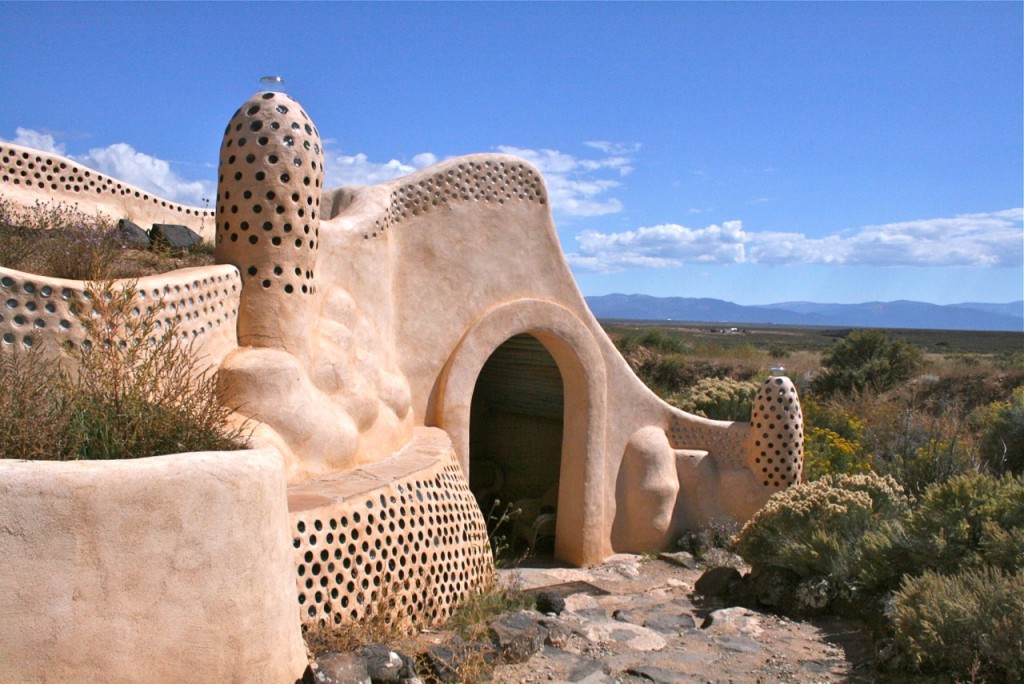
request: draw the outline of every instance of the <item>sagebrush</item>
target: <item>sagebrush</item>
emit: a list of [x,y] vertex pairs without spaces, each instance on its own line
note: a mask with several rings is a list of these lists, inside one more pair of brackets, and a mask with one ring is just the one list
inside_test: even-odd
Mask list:
[[947,672],[959,678],[978,677],[991,682],[1024,682],[1024,572],[1006,573],[994,568],[983,568],[946,575],[929,571],[918,577],[908,579],[894,596],[890,613],[895,643],[909,668],[930,672]]

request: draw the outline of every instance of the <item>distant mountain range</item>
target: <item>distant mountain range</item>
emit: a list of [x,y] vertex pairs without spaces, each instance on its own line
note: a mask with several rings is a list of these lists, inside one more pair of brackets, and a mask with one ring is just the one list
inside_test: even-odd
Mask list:
[[597,318],[614,319],[664,320],[718,323],[856,327],[861,328],[908,328],[961,330],[1024,331],[1024,300],[1002,304],[986,303],[967,303],[939,305],[913,301],[871,302],[860,304],[823,304],[807,302],[787,302],[767,305],[745,306],[722,300],[705,298],[659,297],[644,295],[613,294],[585,298],[590,308]]

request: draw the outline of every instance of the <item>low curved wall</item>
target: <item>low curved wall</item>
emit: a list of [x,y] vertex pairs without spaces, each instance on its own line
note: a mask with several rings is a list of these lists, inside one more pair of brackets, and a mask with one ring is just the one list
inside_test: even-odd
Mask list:
[[53,681],[98,682],[183,682],[188,681],[295,682],[307,665],[295,600],[294,568],[282,457],[272,450],[180,454],[128,461],[35,462],[0,459],[0,682]]
[[[204,365],[215,366],[231,351],[237,347],[237,324],[241,282],[238,270],[229,264],[187,268],[150,276],[114,281],[119,285],[133,284],[138,302],[137,312],[158,302],[163,304],[157,320],[162,326],[176,320],[183,342],[192,341]],[[13,347],[29,348],[40,344],[55,351],[66,345],[79,346],[86,338],[84,329],[71,310],[73,304],[86,302],[84,295],[89,284],[85,281],[48,277],[0,267],[0,352]]]

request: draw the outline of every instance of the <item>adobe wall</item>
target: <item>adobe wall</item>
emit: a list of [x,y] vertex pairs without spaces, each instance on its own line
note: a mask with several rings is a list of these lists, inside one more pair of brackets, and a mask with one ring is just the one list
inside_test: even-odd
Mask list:
[[[241,284],[237,270],[229,265],[194,267],[132,280],[114,281],[117,287],[134,285],[137,303],[132,314],[137,317],[149,307],[162,305],[157,321],[162,327],[176,320],[182,343],[193,344],[200,361],[200,367],[216,367],[227,354],[238,346],[236,331]],[[72,311],[73,306],[81,306],[87,313],[91,305],[87,298],[87,282],[55,278],[0,267],[0,351],[40,347],[51,354],[66,346],[77,347],[88,342],[79,318]]]
[[169,201],[144,190],[86,167],[68,158],[0,141],[0,194],[19,206],[30,208],[38,201],[76,205],[87,215],[100,214],[113,221],[128,218],[147,231],[153,223],[185,225],[201,235],[206,241],[213,241],[213,211]]
[[179,682],[186,681],[293,682],[300,678],[307,662],[295,600],[295,571],[286,504],[284,470],[280,455],[270,450],[181,454],[125,461],[89,462],[33,462],[0,460],[0,637],[0,682],[53,681],[96,682]]
[[[557,361],[565,387],[565,419],[556,554],[577,564],[594,564],[616,551],[644,551],[664,545],[685,528],[720,520],[746,520],[773,492],[799,478],[802,439],[798,412],[788,417],[788,456],[779,480],[769,480],[770,469],[756,462],[751,424],[709,420],[686,414],[665,404],[635,376],[588,309],[563,258],[540,173],[523,160],[505,155],[473,155],[454,159],[380,186],[325,191],[323,205],[333,209],[321,223],[321,250],[332,255],[320,272],[337,289],[344,289],[367,317],[376,311],[375,327],[381,348],[392,344],[398,369],[409,384],[412,409],[417,421],[448,430],[464,468],[468,470],[470,409],[477,375],[493,351],[510,337],[527,332],[540,340]],[[658,524],[637,527],[636,519],[659,519]]]

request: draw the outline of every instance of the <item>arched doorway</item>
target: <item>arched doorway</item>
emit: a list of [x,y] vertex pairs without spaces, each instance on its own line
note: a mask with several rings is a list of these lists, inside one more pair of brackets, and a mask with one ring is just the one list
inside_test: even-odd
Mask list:
[[563,449],[564,387],[558,364],[541,342],[530,334],[520,334],[509,338],[493,352],[484,364],[476,381],[471,402],[469,447],[470,485],[484,514],[495,524],[508,512],[511,516],[499,531],[512,546],[524,545],[530,553],[549,554],[554,552],[559,483]]
[[470,465],[470,420],[472,397],[481,370],[494,351],[510,338],[526,333],[540,341],[556,362],[562,378],[564,393],[563,431],[558,497],[555,557],[582,567],[601,562],[612,551],[605,527],[605,504],[604,435],[607,405],[604,359],[594,338],[580,319],[565,307],[550,301],[525,299],[503,304],[488,311],[469,327],[452,352],[437,382],[428,424],[443,428],[449,435],[463,471],[473,480]]

